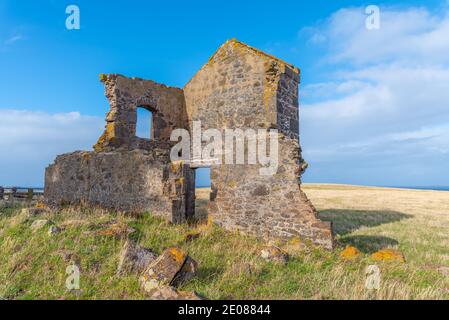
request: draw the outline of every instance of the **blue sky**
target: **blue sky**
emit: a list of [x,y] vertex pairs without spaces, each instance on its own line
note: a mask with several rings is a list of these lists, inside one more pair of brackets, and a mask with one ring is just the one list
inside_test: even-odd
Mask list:
[[[150,79],[181,88],[223,42],[234,37],[295,64],[302,69],[301,98],[301,137],[305,157],[311,167],[304,177],[304,182],[322,182],[379,185],[449,185],[449,47],[449,1],[384,1],[376,3],[361,1],[233,1],[220,2],[200,1],[48,1],[0,1],[0,185],[42,186],[44,169],[57,154],[82,149],[90,149],[102,131],[108,107],[98,73],[118,73]],[[364,8],[372,3],[381,8],[381,26],[379,30],[366,30]],[[68,31],[65,27],[65,8],[71,4],[79,5],[81,15],[81,29]]]

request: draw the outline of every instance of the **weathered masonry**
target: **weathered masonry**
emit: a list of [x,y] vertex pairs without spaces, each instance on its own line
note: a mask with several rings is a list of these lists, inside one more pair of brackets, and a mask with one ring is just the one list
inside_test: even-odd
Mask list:
[[[260,165],[211,165],[211,176],[212,188],[208,213],[215,223],[229,230],[236,230],[265,238],[304,237],[331,250],[333,246],[331,223],[320,221],[314,208],[300,188],[300,178],[307,165],[302,158],[299,140],[298,95],[299,69],[236,40],[229,40],[219,49],[183,89],[169,87],[152,81],[115,75],[102,76],[110,106],[106,119],[106,128],[92,152],[78,152],[58,156],[54,164],[47,168],[45,179],[45,196],[49,205],[56,206],[64,204],[96,206],[131,212],[150,212],[155,215],[162,216],[174,223],[182,223],[195,215],[195,167],[192,162],[170,162],[170,151],[174,143],[170,141],[171,131],[182,128],[191,131],[193,121],[201,121],[202,129],[279,129],[279,166],[276,174],[267,176],[259,174]],[[144,107],[153,113],[152,140],[136,137],[137,107]]]

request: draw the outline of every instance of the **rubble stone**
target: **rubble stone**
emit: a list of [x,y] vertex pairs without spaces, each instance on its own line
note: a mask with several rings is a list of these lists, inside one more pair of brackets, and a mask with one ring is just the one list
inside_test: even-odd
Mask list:
[[45,226],[51,223],[50,222],[49,220],[36,220],[32,223],[31,228],[33,231],[37,231],[41,229]]
[[57,234],[61,232],[61,229],[59,227],[55,226],[50,226],[48,232],[49,236],[52,236]]
[[141,284],[144,289],[149,286],[153,286],[155,282],[160,286],[176,286],[191,279],[195,274],[197,270],[197,263],[179,248],[171,248],[166,250],[154,261],[150,264],[140,278]]
[[26,215],[32,217],[32,216],[36,216],[44,214],[44,213],[48,212],[48,210],[43,208],[24,208],[21,210],[21,214]]
[[145,284],[144,289],[150,300],[205,300],[194,292],[183,292],[176,289],[170,286],[161,285],[156,281],[150,281]]
[[352,246],[348,246],[340,253],[340,257],[345,260],[352,260],[360,256],[360,251],[356,248]]
[[135,273],[140,275],[141,273],[145,271],[149,264],[155,260],[158,256],[152,250],[142,247],[133,241],[129,239],[125,244],[120,254],[119,264],[117,273],[121,275]]
[[266,260],[272,262],[280,264],[287,264],[289,258],[288,254],[279,248],[274,246],[271,246],[266,248],[261,251],[261,257]]
[[384,249],[373,253],[370,258],[376,261],[394,261],[403,263],[405,262],[405,258],[403,254],[400,251],[392,249]]
[[123,223],[115,223],[111,225],[104,229],[99,231],[98,234],[102,236],[110,236],[118,238],[126,236],[135,232],[136,230]]

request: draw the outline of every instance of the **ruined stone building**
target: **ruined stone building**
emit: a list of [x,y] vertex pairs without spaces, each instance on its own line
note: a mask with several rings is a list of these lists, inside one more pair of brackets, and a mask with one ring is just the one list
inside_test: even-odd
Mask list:
[[[226,41],[183,89],[170,87],[152,81],[112,74],[102,76],[110,106],[106,119],[106,128],[92,152],[76,152],[59,156],[46,170],[45,181],[45,196],[49,205],[56,206],[63,204],[96,206],[104,208],[132,212],[146,212],[163,217],[174,223],[182,223],[195,215],[195,164],[191,162],[170,162],[170,151],[174,143],[170,141],[171,131],[180,128],[191,130],[193,121],[201,121],[203,129],[214,128],[221,130],[228,128],[277,128],[279,133],[279,168],[275,175],[260,175],[258,171],[260,165],[211,165],[211,177],[212,189],[208,213],[213,222],[229,230],[235,230],[265,238],[280,237],[303,237],[329,249],[333,247],[331,224],[319,220],[315,209],[300,188],[300,177],[306,166],[301,156],[299,141],[298,95],[299,71],[296,67],[235,40]],[[145,108],[153,112],[152,139],[144,139],[136,137],[137,107]]]

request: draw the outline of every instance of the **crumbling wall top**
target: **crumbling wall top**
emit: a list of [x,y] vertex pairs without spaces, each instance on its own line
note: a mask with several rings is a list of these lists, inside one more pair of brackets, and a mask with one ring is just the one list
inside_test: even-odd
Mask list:
[[[182,89],[171,87],[148,80],[144,80],[139,78],[129,78],[116,74],[109,75],[101,75],[100,79],[105,85],[105,93],[110,103],[110,110],[106,117],[106,127],[104,132],[97,143],[94,147],[95,152],[109,151],[120,148],[131,149],[151,149],[155,146],[164,147],[169,143],[171,133],[175,128],[186,128],[186,118],[184,96]],[[138,106],[144,108],[152,112],[153,116],[153,137],[152,141],[136,137],[137,111]]]

